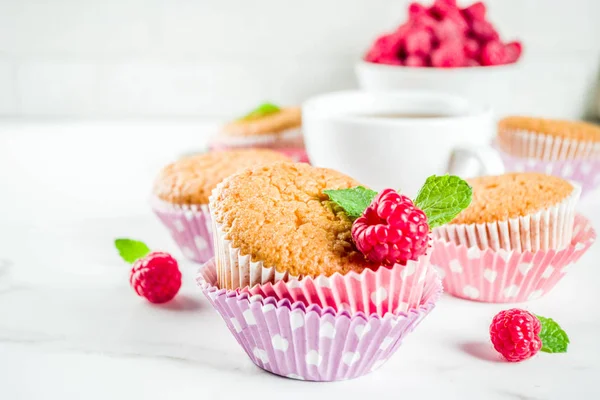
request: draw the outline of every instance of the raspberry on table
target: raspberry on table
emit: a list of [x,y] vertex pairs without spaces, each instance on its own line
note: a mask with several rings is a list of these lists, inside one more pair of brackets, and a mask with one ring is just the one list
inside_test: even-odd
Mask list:
[[404,264],[409,260],[416,260],[426,252],[429,245],[429,227],[425,213],[416,207],[409,198],[398,193],[393,189],[385,189],[375,197],[371,204],[367,207],[362,216],[355,220],[352,227],[352,236],[358,250],[362,252],[369,261],[385,265]]
[[539,320],[532,314],[527,311],[515,308],[499,312],[494,318],[490,326],[490,337],[495,349],[506,358],[509,362],[518,362],[529,358],[536,354],[542,347],[542,342],[540,338],[541,324]]
[[170,254],[163,252],[151,252],[146,256],[135,261],[132,268],[130,278],[130,283],[139,296],[143,296],[149,301],[153,303],[163,303],[169,301],[176,295],[180,288],[181,284],[181,273],[178,267],[178,263]]
[[471,27],[472,34],[479,40],[485,42],[491,41],[495,41],[499,40],[499,34],[491,23],[485,20],[473,20]]

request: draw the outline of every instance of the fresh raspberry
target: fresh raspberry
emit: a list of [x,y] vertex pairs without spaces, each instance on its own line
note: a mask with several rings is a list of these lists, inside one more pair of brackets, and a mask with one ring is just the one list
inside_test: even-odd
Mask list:
[[409,55],[428,55],[432,48],[432,36],[430,32],[424,28],[418,29],[418,28],[408,33],[404,38],[404,48],[405,52]]
[[412,201],[407,197],[398,193],[392,189],[385,189],[376,197],[359,218],[354,221],[352,228],[352,237],[359,251],[363,253],[369,261],[385,265],[404,264],[409,260],[415,260],[426,252],[428,247],[429,229],[426,217],[423,211],[415,207]]
[[462,13],[467,21],[481,20],[485,20],[486,8],[485,4],[481,2],[476,2],[467,7],[462,10]]
[[399,58],[396,56],[383,56],[379,58],[377,62],[381,64],[394,65],[403,65],[403,61]]
[[462,29],[457,23],[450,19],[445,19],[437,24],[434,28],[434,34],[436,39],[441,42],[452,40],[454,41],[461,40],[465,33]]
[[152,252],[134,262],[130,277],[130,283],[139,296],[143,296],[149,301],[153,303],[163,303],[172,299],[177,293],[181,285],[181,273],[179,270],[177,262],[172,256],[164,252]]
[[481,66],[481,64],[475,59],[470,59],[470,58],[466,60],[465,65],[465,66],[470,67]]
[[400,34],[396,32],[395,33],[383,35],[376,39],[371,48],[365,56],[365,60],[371,62],[381,62],[381,60],[389,60],[397,56],[401,48],[402,43]]
[[464,52],[466,57],[470,59],[478,59],[480,51],[480,47],[479,43],[474,39],[470,39],[470,38],[465,40],[463,48],[464,48]]
[[456,41],[443,42],[438,49],[434,50],[431,56],[431,64],[435,67],[448,68],[465,66],[466,60],[464,51],[460,42]]
[[497,41],[490,41],[482,48],[480,57],[480,61],[481,65],[488,66],[500,65],[505,63],[507,58],[505,46],[501,42]]
[[532,314],[524,310],[516,309],[508,309],[500,312],[494,317],[490,327],[490,337],[495,349],[505,357],[509,362],[518,362],[529,358],[536,354],[542,346],[540,338],[541,325],[539,320]]
[[456,9],[452,9],[446,14],[446,19],[452,21],[458,28],[462,35],[463,36],[466,34],[469,28],[469,25],[463,16],[458,8],[454,8]]
[[492,24],[485,20],[474,20],[471,26],[471,30],[476,39],[483,42],[494,41],[499,40],[499,35],[498,33]]
[[419,16],[424,15],[427,13],[427,9],[422,5],[418,3],[414,2],[409,5],[408,10],[409,16],[411,19]]
[[456,2],[455,0],[435,0],[434,4],[430,7],[429,12],[431,16],[438,20],[442,20],[453,10],[457,9]]
[[426,59],[418,55],[410,55],[405,59],[404,64],[405,66],[414,67],[422,67],[427,66],[427,64]]
[[512,42],[508,43],[505,46],[506,56],[505,63],[513,63],[517,61],[520,57],[522,52],[522,46],[521,42],[517,41]]

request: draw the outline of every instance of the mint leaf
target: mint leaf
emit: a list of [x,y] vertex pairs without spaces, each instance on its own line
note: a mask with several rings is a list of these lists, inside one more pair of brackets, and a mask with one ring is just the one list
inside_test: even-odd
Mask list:
[[361,216],[364,211],[371,203],[377,194],[378,193],[374,191],[361,186],[350,188],[351,189],[329,190],[324,190],[323,192],[328,195],[331,200],[342,208],[351,219],[355,219]]
[[126,262],[131,263],[135,262],[136,260],[145,256],[151,251],[143,242],[130,239],[120,238],[115,240],[115,245],[118,250],[120,255]]
[[241,118],[239,120],[250,120],[260,118],[272,114],[276,113],[281,111],[281,108],[271,103],[265,103],[260,105],[249,113]]
[[535,315],[541,321],[541,327],[540,338],[542,342],[542,346],[541,351],[549,353],[563,353],[567,351],[567,348],[570,341],[565,331],[564,331],[553,319]]
[[451,221],[463,210],[468,207],[471,202],[472,196],[472,189],[467,182],[456,176],[444,175],[446,176],[439,176],[433,175],[428,178],[423,186],[420,190],[414,202],[417,207],[424,211],[427,217],[429,226],[431,229],[445,224]]

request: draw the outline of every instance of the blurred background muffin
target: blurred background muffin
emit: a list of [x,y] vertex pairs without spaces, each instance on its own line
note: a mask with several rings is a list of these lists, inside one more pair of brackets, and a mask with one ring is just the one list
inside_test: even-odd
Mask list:
[[155,180],[153,191],[152,206],[155,213],[169,231],[173,239],[177,243],[185,257],[197,262],[205,262],[214,255],[210,216],[208,209],[208,201],[212,191],[223,179],[240,170],[254,166],[291,160],[283,154],[267,149],[241,149],[232,150],[215,151],[190,157],[186,157],[164,167]]

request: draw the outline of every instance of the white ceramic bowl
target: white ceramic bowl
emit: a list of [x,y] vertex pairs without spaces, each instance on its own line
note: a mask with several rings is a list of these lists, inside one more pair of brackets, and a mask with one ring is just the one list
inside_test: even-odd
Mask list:
[[359,61],[356,66],[356,73],[360,89],[369,91],[408,90],[432,90],[461,96],[479,104],[491,106],[497,116],[502,116],[512,111],[511,104],[511,82],[518,68],[518,64],[482,67],[443,68],[424,67],[420,68],[389,65]]

